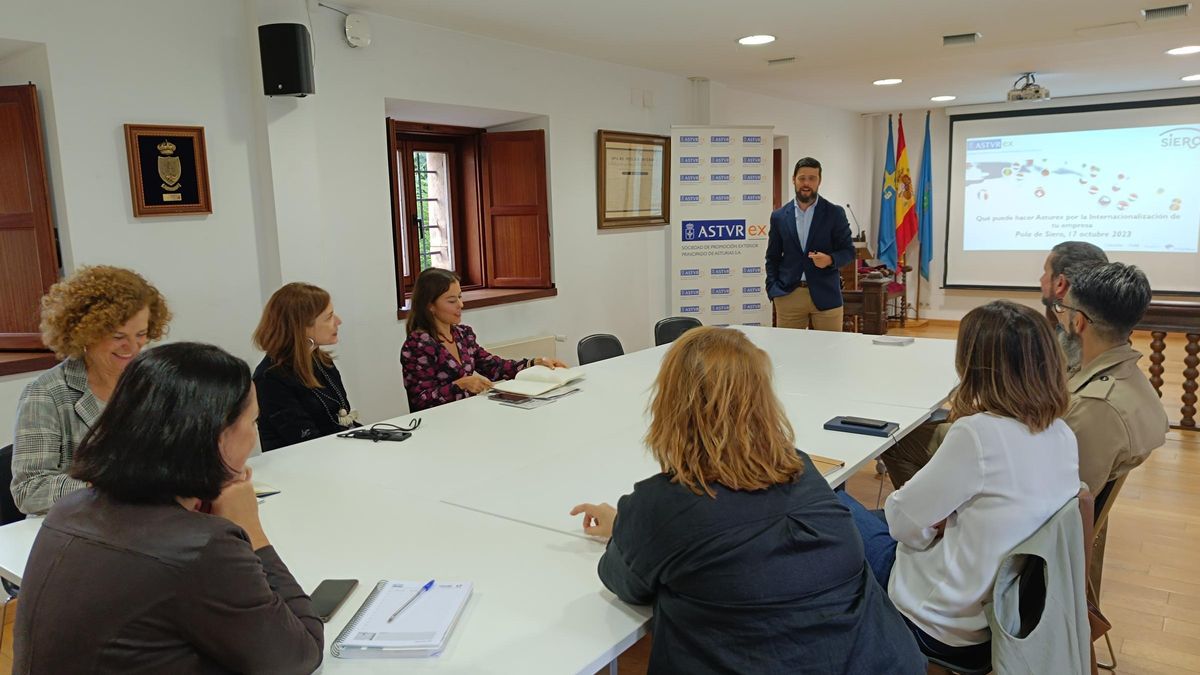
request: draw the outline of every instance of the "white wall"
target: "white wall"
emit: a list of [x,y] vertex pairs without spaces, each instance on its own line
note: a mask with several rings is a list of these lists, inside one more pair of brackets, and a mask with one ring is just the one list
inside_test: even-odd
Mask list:
[[[832,202],[842,205],[850,203],[864,227],[871,193],[865,182],[869,174],[863,162],[864,130],[858,113],[799,102],[779,99],[714,82],[710,88],[712,124],[774,125],[774,135],[787,137],[788,147],[784,172],[790,177],[793,164],[802,157],[815,157],[822,165],[821,195]],[[794,197],[789,179],[782,196],[785,202]]]
[[[41,0],[8,1],[0,12],[0,38],[44,43],[55,108],[55,135],[62,159],[54,189],[67,266],[102,262],[133,267],[164,290],[176,314],[170,338],[216,342],[254,364],[259,357],[248,341],[265,298],[281,282],[304,279],[328,288],[344,321],[338,359],[356,407],[370,420],[406,410],[395,356],[405,333],[397,316],[384,116],[386,99],[520,111],[543,117],[548,130],[553,265],[558,297],[468,311],[465,318],[487,343],[553,333],[567,336],[558,354],[573,360],[576,340],[592,332],[615,332],[630,351],[650,346],[652,326],[668,309],[668,229],[660,227],[600,233],[595,222],[595,132],[601,128],[668,135],[671,124],[689,122],[689,82],[682,77],[585,59],[372,15],[373,45],[353,50],[342,39],[342,15],[301,0],[128,0],[120,4]],[[214,211],[211,216],[135,219],[131,213],[122,123],[202,124],[206,129]],[[824,192],[847,202],[862,177],[862,129],[856,115],[742,92],[713,83],[713,123],[768,124],[789,137],[791,158],[812,154],[826,163]],[[310,12],[315,45],[317,95],[303,99],[262,97],[255,26],[270,21],[308,22]],[[0,409],[12,409],[23,377],[0,379]],[[652,92],[654,108],[642,107],[641,91]]]
[[[153,0],[130,0],[119,4],[41,0],[6,3],[0,23],[0,37],[44,43],[53,87],[56,135],[61,154],[61,187],[56,184],[57,219],[65,258],[74,265],[104,263],[130,267],[140,272],[163,291],[177,316],[171,327],[172,338],[214,342],[245,358],[253,356],[248,337],[260,307],[254,231],[250,154],[251,116],[244,6],[240,0],[213,0],[203,3],[166,3]],[[126,123],[195,124],[205,126],[214,214],[208,216],[133,218],[122,125]]]
[[[1040,293],[1036,292],[942,289],[947,221],[949,118],[948,111],[963,114],[1028,108],[1030,104],[1001,103],[966,107],[932,109],[931,126],[933,197],[933,227],[934,251],[929,282],[920,279],[921,318],[944,319],[959,319],[972,309],[995,299],[1007,299],[1041,309]],[[869,177],[872,210],[869,239],[873,251],[877,237],[880,191],[887,134],[887,114],[867,117],[864,122],[868,143],[864,156],[864,175]],[[1141,92],[1096,96],[1064,98],[1037,104],[1039,108],[1157,99],[1196,95],[1196,89]],[[916,181],[921,166],[924,137],[924,110],[902,111],[905,122],[905,132],[911,172]],[[916,302],[917,262],[917,246],[915,242],[908,251],[908,263],[915,269],[910,275],[909,302]],[[1030,286],[1037,286],[1042,270],[1038,267],[1025,272]],[[1191,299],[1155,294],[1155,300]]]

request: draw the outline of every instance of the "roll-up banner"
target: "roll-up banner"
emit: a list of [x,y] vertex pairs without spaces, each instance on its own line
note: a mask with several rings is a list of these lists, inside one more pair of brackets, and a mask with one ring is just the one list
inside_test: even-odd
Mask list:
[[672,200],[671,306],[673,315],[697,317],[704,325],[771,325],[771,306],[766,294],[764,261],[771,210],[773,127],[672,126]]

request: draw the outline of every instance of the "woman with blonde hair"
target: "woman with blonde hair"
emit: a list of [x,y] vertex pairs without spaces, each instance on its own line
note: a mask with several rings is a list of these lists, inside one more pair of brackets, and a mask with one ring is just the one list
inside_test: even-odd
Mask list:
[[261,448],[264,452],[359,426],[357,412],[351,408],[347,392],[331,354],[322,348],[338,344],[341,320],[336,313],[329,293],[311,284],[296,282],[284,285],[273,294],[264,308],[261,320],[253,335],[254,344],[266,354],[253,374],[260,409],[259,430]]
[[11,493],[18,508],[26,514],[44,514],[61,497],[86,485],[68,475],[76,450],[109,399],[123,370],[148,342],[164,337],[172,315],[161,292],[134,271],[113,266],[83,266],[69,277],[53,285],[42,300],[41,323],[43,343],[63,360],[27,385],[19,398],[13,448]]
[[584,532],[609,539],[598,573],[605,586],[625,602],[654,605],[652,631],[654,638],[649,667],[651,673],[925,673],[925,663],[914,640],[867,567],[853,521],[807,456],[795,448],[793,431],[773,390],[769,357],[738,330],[702,326],[687,332],[668,351],[657,379],[651,405],[652,421],[645,440],[663,472],[636,484],[632,493],[621,498],[617,506],[580,504],[571,513],[584,515]]
[[886,500],[883,519],[867,510],[844,493],[838,495],[852,512],[864,542],[868,562],[927,654],[965,665],[986,663],[990,656],[990,633],[983,608],[1004,555],[1038,529],[1080,490],[1076,437],[1062,419],[1068,405],[1063,351],[1046,319],[1031,308],[1005,301],[996,301],[969,311],[960,324],[955,362],[960,384],[951,396],[951,427],[930,461]]

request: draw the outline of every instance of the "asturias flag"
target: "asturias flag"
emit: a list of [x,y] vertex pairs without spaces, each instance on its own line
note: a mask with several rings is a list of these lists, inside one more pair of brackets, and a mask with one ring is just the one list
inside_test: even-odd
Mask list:
[[910,174],[901,113],[898,123],[898,137],[896,149],[896,166],[895,179],[896,201],[896,249],[898,257],[902,257],[917,233],[918,228],[913,181]]
[[893,151],[893,140],[891,118],[889,114],[888,121],[889,133],[887,141],[884,174],[881,191],[880,217],[877,244],[877,258],[887,267],[893,270],[897,269],[896,228],[896,204],[895,161]]
[[925,137],[917,193],[918,198],[917,204],[918,235],[920,242],[920,255],[919,268],[921,276],[929,281],[933,249],[932,179],[931,168],[932,160],[930,134],[930,114],[927,110],[925,124]]

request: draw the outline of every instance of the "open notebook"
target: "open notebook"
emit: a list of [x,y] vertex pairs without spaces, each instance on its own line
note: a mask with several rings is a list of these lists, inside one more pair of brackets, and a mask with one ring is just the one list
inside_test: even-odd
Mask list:
[[418,657],[435,656],[443,651],[450,635],[472,592],[472,584],[468,582],[440,582],[403,609],[391,622],[387,620],[425,585],[416,581],[384,581],[378,583],[370,595],[330,647],[331,654],[338,658]]
[[581,379],[585,372],[578,368],[549,368],[545,366],[537,365],[521,370],[513,380],[496,382],[492,388],[499,391],[527,396],[538,396],[568,383]]

